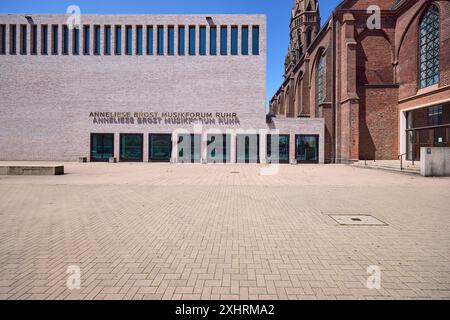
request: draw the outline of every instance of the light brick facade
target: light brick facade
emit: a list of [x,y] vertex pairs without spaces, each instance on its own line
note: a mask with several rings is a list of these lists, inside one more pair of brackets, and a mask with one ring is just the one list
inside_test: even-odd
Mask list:
[[[69,46],[67,55],[63,55],[64,39],[63,28],[67,23],[68,15],[32,15],[28,18],[24,15],[0,15],[0,25],[5,26],[5,54],[0,56],[0,87],[2,123],[0,131],[0,160],[73,160],[90,156],[90,133],[114,133],[114,157],[119,158],[120,134],[129,133],[143,134],[143,160],[148,161],[149,133],[173,134],[173,161],[176,161],[176,132],[203,133],[202,153],[205,162],[207,130],[214,129],[231,134],[233,145],[239,131],[254,130],[261,135],[260,159],[265,162],[264,134],[269,128],[266,122],[266,16],[259,15],[82,15],[79,36],[79,55],[72,54],[75,46],[73,30],[69,31]],[[200,126],[192,124],[166,123],[165,113],[211,113],[214,123],[209,119]],[[90,115],[94,112],[129,112],[134,119],[134,124],[97,124]],[[157,113],[151,120],[157,119],[157,124],[138,124],[139,119],[133,115],[140,112]],[[185,27],[184,55],[179,54],[178,30],[181,25]],[[164,27],[164,55],[158,55],[158,27]],[[168,47],[168,27],[174,27],[174,54],[169,56]],[[221,27],[227,27],[227,55],[221,53]],[[106,55],[105,26],[111,26],[111,55]],[[43,25],[48,26],[48,54],[42,54]],[[115,54],[116,26],[121,26],[121,55]],[[137,55],[137,26],[143,27],[142,55]],[[152,55],[147,54],[147,29],[149,25],[153,27]],[[84,54],[84,26],[90,26],[89,54]],[[242,27],[248,27],[248,55],[243,54]],[[217,27],[216,46],[217,54],[211,54],[211,27]],[[238,27],[237,54],[232,54],[232,27]],[[32,54],[32,25],[37,25],[37,55]],[[200,26],[206,28],[205,44],[206,54],[201,56]],[[22,25],[27,27],[27,53],[22,55]],[[57,54],[52,54],[53,26],[58,26]],[[100,26],[100,54],[95,54],[95,26]],[[132,55],[127,55],[127,26],[132,28]],[[16,25],[16,54],[11,54],[11,28]],[[190,27],[195,27],[195,55],[190,54]],[[258,52],[253,52],[253,31],[255,27],[259,27]],[[314,122],[310,131],[301,132],[294,126],[287,131],[301,134],[318,133]],[[227,123],[228,114],[236,114],[235,122]],[[236,150],[232,149],[231,163],[235,161]]]

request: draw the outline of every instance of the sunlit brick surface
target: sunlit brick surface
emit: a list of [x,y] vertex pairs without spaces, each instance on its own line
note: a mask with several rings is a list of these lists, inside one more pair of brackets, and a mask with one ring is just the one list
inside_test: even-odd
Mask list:
[[[450,179],[428,179],[417,176],[360,169],[346,166],[282,166],[279,174],[274,176],[259,176],[259,166],[184,166],[148,164],[87,164],[65,163],[67,175],[59,177],[0,177],[0,299],[281,299],[450,298]],[[386,227],[338,226],[329,214],[370,214],[390,225]],[[366,289],[367,266],[380,265],[382,272],[382,291]],[[81,290],[69,291],[66,286],[68,265],[78,265],[81,269]]]

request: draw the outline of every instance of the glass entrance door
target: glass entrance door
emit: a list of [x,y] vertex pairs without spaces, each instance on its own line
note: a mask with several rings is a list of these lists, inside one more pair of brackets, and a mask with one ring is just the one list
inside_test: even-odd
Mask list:
[[102,134],[92,133],[91,136],[91,156],[90,161],[95,162],[108,162],[110,158],[114,157],[114,134]]
[[207,144],[207,157],[208,163],[230,163],[231,145],[231,140],[230,135],[223,134],[211,134],[206,138],[208,139]]
[[267,135],[267,158],[269,163],[289,163],[290,153],[289,143],[290,141],[290,135]]
[[183,163],[200,163],[201,159],[201,135],[197,134],[182,134],[178,136],[178,162]]
[[319,163],[319,135],[296,135],[296,159],[298,163]]
[[172,134],[149,134],[149,162],[170,162],[172,154]]
[[253,134],[255,135],[237,135],[237,163],[260,163],[259,150],[260,152],[259,145],[260,142],[259,135]]
[[120,134],[120,161],[127,162],[143,162],[143,134]]

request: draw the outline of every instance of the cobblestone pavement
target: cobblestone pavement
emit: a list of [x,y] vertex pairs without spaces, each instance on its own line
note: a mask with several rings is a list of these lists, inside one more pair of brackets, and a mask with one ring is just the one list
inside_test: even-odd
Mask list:
[[[260,166],[219,165],[99,164],[65,163],[67,175],[57,177],[0,177],[0,299],[308,299],[427,298],[450,299],[450,178],[437,179],[335,165],[282,166],[276,176],[260,176]],[[329,214],[371,214],[389,226],[339,226]],[[69,274],[65,272],[70,265],[79,266],[81,271],[81,290],[69,290],[66,285]],[[373,265],[381,267],[381,290],[369,290],[366,286],[368,277],[367,268]]]

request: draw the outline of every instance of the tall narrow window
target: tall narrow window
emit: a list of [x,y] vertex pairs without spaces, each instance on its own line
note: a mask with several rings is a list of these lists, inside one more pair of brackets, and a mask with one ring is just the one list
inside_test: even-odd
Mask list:
[[101,49],[101,31],[100,26],[96,25],[95,27],[94,25],[94,55],[100,55]]
[[126,26],[126,55],[132,55],[132,26]]
[[190,26],[189,29],[189,55],[195,55],[196,53],[196,36],[195,32],[196,28],[195,26]]
[[317,65],[316,84],[316,116],[317,118],[320,114],[320,105],[325,99],[325,65],[326,61],[325,56],[321,55]]
[[164,27],[162,26],[158,26],[157,31],[157,54],[160,55],[164,55]]
[[242,55],[248,55],[249,52],[248,47],[249,35],[249,31],[248,26],[242,26],[241,41],[241,51]]
[[111,26],[105,26],[104,29],[104,54],[107,55],[111,55]]
[[84,55],[89,55],[90,53],[90,26],[86,25],[85,27],[84,25],[84,35],[83,33],[84,39]]
[[252,54],[255,55],[259,55],[259,44],[260,38],[259,40],[260,35],[259,26],[253,26],[252,31]]
[[9,50],[11,55],[15,55],[16,53],[16,43],[17,29],[16,25],[10,25],[10,41],[9,39],[10,45],[10,50]]
[[206,55],[206,27],[204,26],[200,26],[199,33],[199,54],[202,55]]
[[143,27],[141,26],[137,26],[136,29],[136,55],[142,55],[143,53]]
[[440,57],[440,24],[439,9],[434,5],[430,5],[420,21],[419,34],[420,44],[419,48],[420,62],[420,68],[419,72],[420,78],[420,88],[424,88],[439,83]]
[[57,55],[58,53],[58,29],[59,29],[58,25],[53,25],[52,28],[52,53],[53,55]]
[[6,25],[0,25],[0,54],[5,55],[6,53]]
[[80,30],[78,27],[73,29],[73,52],[72,50],[73,55],[79,55],[80,51]]
[[210,28],[210,54],[213,55],[217,55],[217,26],[216,28],[215,26]]
[[[30,41],[31,53],[32,55],[36,55],[37,53],[37,25],[32,25],[31,28],[31,37]],[[0,51],[1,53],[1,48]]]
[[122,27],[120,26],[115,26],[115,55],[121,55],[122,53]]
[[43,55],[47,55],[48,53],[48,27],[47,25],[43,25],[41,31],[41,54]]
[[173,54],[174,56],[174,48],[175,44],[174,43],[175,40],[174,39],[175,34],[174,33],[174,28],[173,26],[169,26],[168,29],[168,55],[172,56]]
[[238,27],[236,26],[232,26],[231,31],[231,54],[233,55],[237,55],[238,53]]
[[153,36],[153,26],[147,26],[147,55],[153,55],[153,41],[154,43]]
[[21,25],[20,28],[20,52],[22,55],[26,55],[27,53],[27,26],[25,25]]
[[179,26],[178,31],[178,54],[181,56],[185,55],[185,27],[183,26]]
[[62,41],[63,55],[68,55],[69,53],[69,30],[67,25],[65,25],[63,26]]
[[221,29],[221,40],[220,38],[221,45],[220,47],[221,55],[226,55],[228,54],[227,43],[228,45],[227,35],[228,31],[227,30],[227,26],[222,26]]

